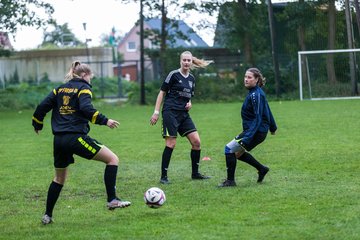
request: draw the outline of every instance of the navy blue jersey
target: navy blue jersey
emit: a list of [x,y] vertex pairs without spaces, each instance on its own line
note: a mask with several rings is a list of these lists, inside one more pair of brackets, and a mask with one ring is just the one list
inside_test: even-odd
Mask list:
[[254,136],[256,132],[269,132],[267,131],[276,132],[277,128],[274,118],[272,114],[265,95],[264,91],[259,87],[257,86],[251,89],[250,89],[248,94],[242,106],[241,113],[243,128],[245,134],[242,139],[245,144],[249,144]]
[[162,91],[166,92],[165,98],[163,106],[163,110],[181,110],[185,111],[185,107],[186,105],[194,94],[195,80],[194,76],[190,73],[185,77],[180,71],[180,69],[170,72],[164,81],[161,87]]
[[33,125],[36,130],[41,130],[43,127],[43,120],[48,112],[52,109],[52,115],[51,122],[53,134],[70,133],[80,133],[87,134],[90,130],[89,121],[95,124],[106,125],[108,120],[107,118],[94,108],[91,102],[92,94],[91,85],[83,79],[75,78],[66,83],[61,85],[52,91],[37,107],[33,115],[32,122]]

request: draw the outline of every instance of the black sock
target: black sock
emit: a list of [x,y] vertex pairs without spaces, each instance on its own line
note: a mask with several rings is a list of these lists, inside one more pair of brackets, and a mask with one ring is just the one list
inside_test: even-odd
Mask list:
[[106,165],[105,171],[104,174],[104,179],[107,195],[107,201],[109,202],[116,198],[116,179],[118,167],[117,165]]
[[226,159],[227,175],[227,179],[233,181],[234,181],[235,177],[236,164],[237,162],[236,158],[235,153],[229,153],[225,155]]
[[195,150],[193,149],[192,148],[190,156],[191,154],[192,168],[192,173],[193,175],[198,173],[200,158],[200,156],[201,150]]
[[255,168],[259,171],[265,167],[255,159],[250,153],[246,152],[242,154],[239,158],[239,160],[240,160],[247,163]]
[[52,181],[49,187],[48,192],[46,206],[46,210],[45,214],[46,214],[50,217],[52,217],[53,210],[58,199],[63,186],[63,185],[60,184],[53,181]]
[[172,148],[166,146],[164,149],[162,157],[161,172],[161,178],[163,178],[167,177],[167,173],[171,157],[173,150]]

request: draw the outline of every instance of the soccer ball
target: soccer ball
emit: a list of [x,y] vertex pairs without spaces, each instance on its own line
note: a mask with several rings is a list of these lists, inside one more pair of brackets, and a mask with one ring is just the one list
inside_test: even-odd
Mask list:
[[165,202],[166,201],[166,197],[164,191],[159,188],[155,187],[150,187],[144,194],[144,198],[145,204],[151,208],[158,208],[162,206]]

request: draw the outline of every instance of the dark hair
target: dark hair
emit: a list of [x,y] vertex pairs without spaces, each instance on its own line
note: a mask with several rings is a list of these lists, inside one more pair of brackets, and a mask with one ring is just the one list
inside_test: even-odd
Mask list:
[[259,87],[263,87],[266,83],[266,78],[264,78],[260,70],[256,68],[250,68],[245,71],[247,71],[252,72],[254,76],[257,80],[257,84]]

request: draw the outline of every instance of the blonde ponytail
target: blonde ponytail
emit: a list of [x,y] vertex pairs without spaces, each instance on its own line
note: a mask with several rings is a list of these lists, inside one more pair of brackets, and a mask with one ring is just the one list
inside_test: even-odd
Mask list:
[[186,54],[191,55],[192,59],[192,69],[195,68],[204,68],[208,66],[210,64],[214,62],[213,60],[209,60],[199,59],[197,57],[193,56],[191,52],[189,51],[185,51],[181,53],[180,58],[182,58],[182,56]]
[[89,65],[81,63],[80,61],[74,61],[71,66],[68,73],[65,76],[65,82],[69,81],[74,78],[83,78],[84,75],[87,74],[91,75],[92,73],[91,69],[90,69]]
[[196,68],[204,68],[208,66],[210,64],[214,62],[213,60],[209,60],[199,59],[193,56],[192,58],[193,62],[193,67]]
[[76,67],[81,65],[81,62],[79,61],[74,61],[71,66],[68,73],[65,76],[65,82],[69,81],[74,78],[76,77],[80,77],[76,74],[75,75],[75,71]]

